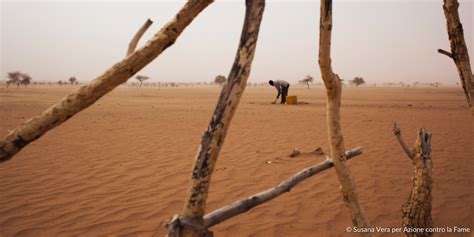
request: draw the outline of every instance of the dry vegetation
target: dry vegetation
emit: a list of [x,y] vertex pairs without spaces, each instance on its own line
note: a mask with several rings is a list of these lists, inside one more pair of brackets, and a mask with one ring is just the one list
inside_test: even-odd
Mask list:
[[[184,198],[183,210],[173,209],[174,216],[166,222],[168,236],[208,236],[212,234],[209,228],[277,197],[289,191],[304,180],[333,166],[339,184],[332,183],[331,191],[340,186],[340,194],[352,221],[352,225],[345,225],[365,229],[374,228],[368,217],[380,212],[364,208],[365,204],[374,207],[363,200],[368,197],[358,187],[368,192],[365,182],[356,182],[357,178],[346,163],[347,159],[362,154],[361,148],[346,150],[342,127],[343,123],[341,110],[343,81],[331,68],[332,0],[321,0],[321,9],[319,47],[319,66],[325,91],[325,115],[329,156],[320,151],[317,155],[324,154],[324,161],[316,165],[313,164],[275,186],[247,197],[219,207],[209,213],[209,194],[215,178],[211,181],[213,174],[217,175],[216,165],[233,118],[247,86],[252,85],[248,80],[256,47],[265,4],[265,0],[247,0],[245,19],[235,61],[227,77],[218,75],[212,83],[221,85],[221,91],[211,117],[201,138],[191,171],[187,189],[179,194]],[[90,83],[83,85],[57,103],[12,130],[0,142],[0,161],[4,162],[9,160],[29,144],[90,106],[133,76],[175,42],[181,33],[212,1],[188,1],[172,20],[167,24],[143,47],[136,50],[137,42],[152,23],[148,19],[135,35],[129,45],[126,56],[123,60]],[[417,228],[433,227],[432,210],[432,186],[444,185],[433,182],[431,152],[431,134],[422,128],[418,130],[414,149],[409,148],[401,136],[400,129],[395,126],[393,132],[414,165],[414,169],[412,189],[408,199],[402,207],[402,223],[404,227]],[[445,11],[452,52],[441,51],[453,59],[457,67],[469,106],[472,106],[472,75],[457,12],[457,1],[445,0]],[[8,74],[7,88],[10,84],[29,85],[33,79],[27,74],[14,72]],[[142,83],[151,77],[137,74],[138,87],[145,86],[172,87],[195,85],[183,83]],[[465,122],[458,125],[468,136],[472,136],[472,122],[472,118],[464,116],[459,119]],[[232,181],[232,192],[241,191],[248,183],[236,189],[236,184],[246,179],[229,176]],[[350,85],[357,87],[366,83],[361,76],[348,81]],[[306,113],[311,107],[302,105],[295,108],[296,112]],[[300,82],[309,88],[309,82],[313,82],[313,78],[308,76]],[[405,233],[409,236],[431,236],[433,233]],[[5,216],[9,216],[16,207],[0,210]],[[181,182],[168,184],[167,191],[177,188]],[[8,187],[21,193],[22,189],[16,189],[12,186],[16,180],[11,178]],[[73,77],[68,79],[70,85],[77,85],[77,79]],[[3,221],[2,225],[8,226],[14,221],[10,218]],[[442,108],[459,112],[459,106]],[[4,204],[13,203],[14,192]],[[4,96],[13,91],[5,88],[2,92]],[[257,105],[263,108],[273,106],[266,103]],[[457,166],[461,173],[470,169]],[[360,233],[365,236],[372,236],[371,231]],[[463,199],[471,201],[473,195],[467,195]],[[436,156],[436,160],[442,164],[443,157]],[[413,83],[413,87],[426,86],[419,83]],[[291,136],[299,138],[300,134],[292,132]],[[384,209],[383,214],[397,211]],[[433,83],[428,86],[439,87],[440,83]],[[25,166],[24,169],[31,170],[36,166]],[[37,232],[46,235],[59,232]],[[382,125],[378,133],[386,133]],[[309,121],[320,122],[314,116]],[[34,235],[36,229],[26,229]],[[101,231],[92,229],[91,233],[95,234]],[[290,216],[300,215],[299,210]],[[68,82],[58,81],[59,86]],[[219,189],[213,190],[219,197]],[[158,171],[166,172],[162,166]],[[398,83],[401,88],[407,84]],[[357,136],[365,132],[357,131]],[[276,147],[283,146],[285,140]],[[257,140],[262,137],[253,135]],[[441,111],[429,111],[434,114]],[[469,157],[472,151],[466,151]],[[31,191],[31,187],[27,186],[27,191]],[[257,118],[250,115],[251,120]],[[5,188],[4,193],[11,190]],[[356,144],[361,141],[354,139]],[[160,181],[166,178],[160,176]],[[51,181],[55,177],[48,177]],[[16,232],[9,229],[9,233]],[[301,142],[308,141],[297,139]],[[273,164],[267,161],[267,165]]]

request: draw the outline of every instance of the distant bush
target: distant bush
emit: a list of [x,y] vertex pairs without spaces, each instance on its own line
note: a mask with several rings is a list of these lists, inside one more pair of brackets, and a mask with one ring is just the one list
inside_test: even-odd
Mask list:
[[222,84],[226,83],[227,80],[225,76],[219,75],[215,77],[214,82],[215,84],[224,85]]
[[6,85],[8,88],[10,84],[16,84],[18,88],[20,85],[24,85],[25,87],[31,83],[32,79],[28,74],[17,71],[13,72],[9,72],[7,78],[9,79],[6,81]]
[[349,80],[349,83],[350,85],[358,87],[359,86],[366,83],[364,79],[361,77],[355,77],[353,80]]
[[308,89],[310,88],[309,86],[309,82],[313,83],[314,79],[314,78],[309,75],[308,74],[305,78],[299,81],[301,84],[306,84]]

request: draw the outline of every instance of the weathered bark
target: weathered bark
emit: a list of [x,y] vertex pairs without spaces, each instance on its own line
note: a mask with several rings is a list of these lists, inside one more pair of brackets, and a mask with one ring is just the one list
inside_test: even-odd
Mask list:
[[192,169],[192,175],[189,184],[184,208],[182,213],[178,220],[182,224],[170,223],[168,235],[183,236],[201,236],[206,234],[207,232],[201,228],[196,228],[202,226],[203,217],[212,174],[221,148],[224,142],[226,134],[233,116],[246,86],[254,55],[261,21],[265,4],[265,0],[246,0],[246,13],[238,50],[226,84],[222,88],[221,93],[211,120],[202,138],[200,146],[196,156],[194,165]]
[[31,142],[37,139],[50,130],[64,122],[74,115],[91,105],[100,98],[127,80],[156,58],[166,49],[173,44],[178,37],[197,15],[210,4],[213,0],[206,0],[198,1],[190,0],[184,5],[173,19],[167,24],[143,47],[139,49],[109,69],[104,73],[88,84],[83,86],[54,105],[44,111],[39,115],[30,119],[21,125],[14,129],[2,139],[0,141],[0,162],[6,161]]
[[[404,228],[422,228],[424,229],[432,227],[431,205],[432,175],[432,163],[430,155],[431,149],[431,133],[429,133],[424,129],[420,129],[416,141],[412,160],[414,167],[413,187],[409,197],[406,203],[402,205],[401,214],[402,212],[402,224]],[[428,236],[432,236],[432,232],[426,232],[406,231],[405,234],[410,237]]]
[[[259,205],[275,198],[286,192],[288,192],[295,186],[304,180],[318,173],[334,166],[331,159],[327,159],[327,160],[318,164],[305,169],[299,172],[272,188],[242,199],[216,210],[204,216],[204,222],[203,224],[204,228],[208,228],[212,226],[220,223],[232,217],[248,211],[253,208]],[[361,147],[358,147],[345,152],[347,159],[350,159],[363,153]]]
[[453,60],[456,65],[462,86],[463,86],[464,92],[472,113],[474,116],[474,80],[470,64],[469,54],[465,43],[462,24],[461,24],[458,11],[459,4],[457,0],[444,0],[444,4],[443,7],[446,20],[447,30],[450,42],[451,49],[450,53],[442,49],[438,49],[438,52],[444,54],[453,59]]
[[[327,123],[331,154],[338,179],[341,185],[341,191],[344,201],[350,212],[352,220],[354,226],[361,227],[369,227],[370,225],[363,209],[359,202],[357,191],[349,169],[345,164],[346,158],[343,138],[340,121],[340,108],[342,88],[340,78],[332,72],[330,53],[332,22],[332,0],[321,0],[320,27],[319,58],[319,64],[322,77],[326,88],[327,98]],[[370,233],[363,233],[363,235],[370,236]]]
[[134,52],[139,41],[143,35],[153,23],[153,21],[149,19],[147,19],[147,20],[142,26],[136,33],[129,44],[129,45],[126,56],[128,56]]

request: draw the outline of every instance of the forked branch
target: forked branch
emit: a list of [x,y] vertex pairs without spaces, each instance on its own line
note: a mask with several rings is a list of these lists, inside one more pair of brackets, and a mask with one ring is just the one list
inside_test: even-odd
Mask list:
[[[402,223],[403,227],[412,228],[418,228],[421,230],[426,230],[432,227],[431,206],[432,195],[431,194],[433,180],[432,179],[431,141],[431,134],[422,128],[418,132],[412,159],[414,170],[414,174],[412,188],[410,195],[406,203],[402,205]],[[409,237],[432,236],[432,232],[404,232]]]
[[127,80],[156,58],[165,50],[172,45],[183,31],[201,11],[205,9],[213,0],[202,0],[198,1],[190,0],[182,7],[175,17],[160,30],[152,39],[147,42],[145,46],[139,49],[106,71],[91,82],[81,87],[74,92],[68,95],[56,104],[45,110],[39,115],[28,120],[13,130],[0,140],[0,162],[7,161],[28,144],[39,138],[48,131],[63,123],[76,114],[90,106],[103,96]]

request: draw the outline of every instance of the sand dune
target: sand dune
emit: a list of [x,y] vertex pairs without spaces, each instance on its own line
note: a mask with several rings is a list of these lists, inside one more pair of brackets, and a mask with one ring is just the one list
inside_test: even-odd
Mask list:
[[[213,111],[219,92],[219,88],[118,88],[91,107],[28,146],[10,161],[0,165],[0,236],[164,236],[165,230],[162,224],[174,214],[179,213],[183,207],[187,182],[200,139]],[[401,225],[400,208],[411,190],[412,165],[391,133],[392,121],[398,121],[406,141],[413,144],[417,128],[424,127],[433,132],[432,157],[434,163],[433,220],[436,227],[457,226],[473,228],[473,183],[474,125],[460,88],[345,88],[343,95],[342,119],[346,148],[362,146],[365,153],[349,162],[364,207],[373,226],[396,227]],[[207,209],[211,211],[236,200],[271,187],[302,169],[324,160],[324,157],[287,157],[294,147],[309,152],[318,146],[329,152],[325,122],[325,98],[323,89],[290,88],[290,95],[295,93],[303,104],[294,106],[270,105],[275,92],[272,88],[252,87],[247,89],[235,116],[219,159],[212,181]],[[211,228],[217,236],[356,236],[346,232],[346,227],[351,225],[349,214],[342,201],[336,176],[332,169],[312,177],[277,199]],[[0,135],[4,136],[8,131],[26,119],[37,114],[73,90],[71,86],[34,88],[0,88]],[[471,236],[467,234],[440,234],[437,236]],[[376,236],[392,236],[387,233]]]

